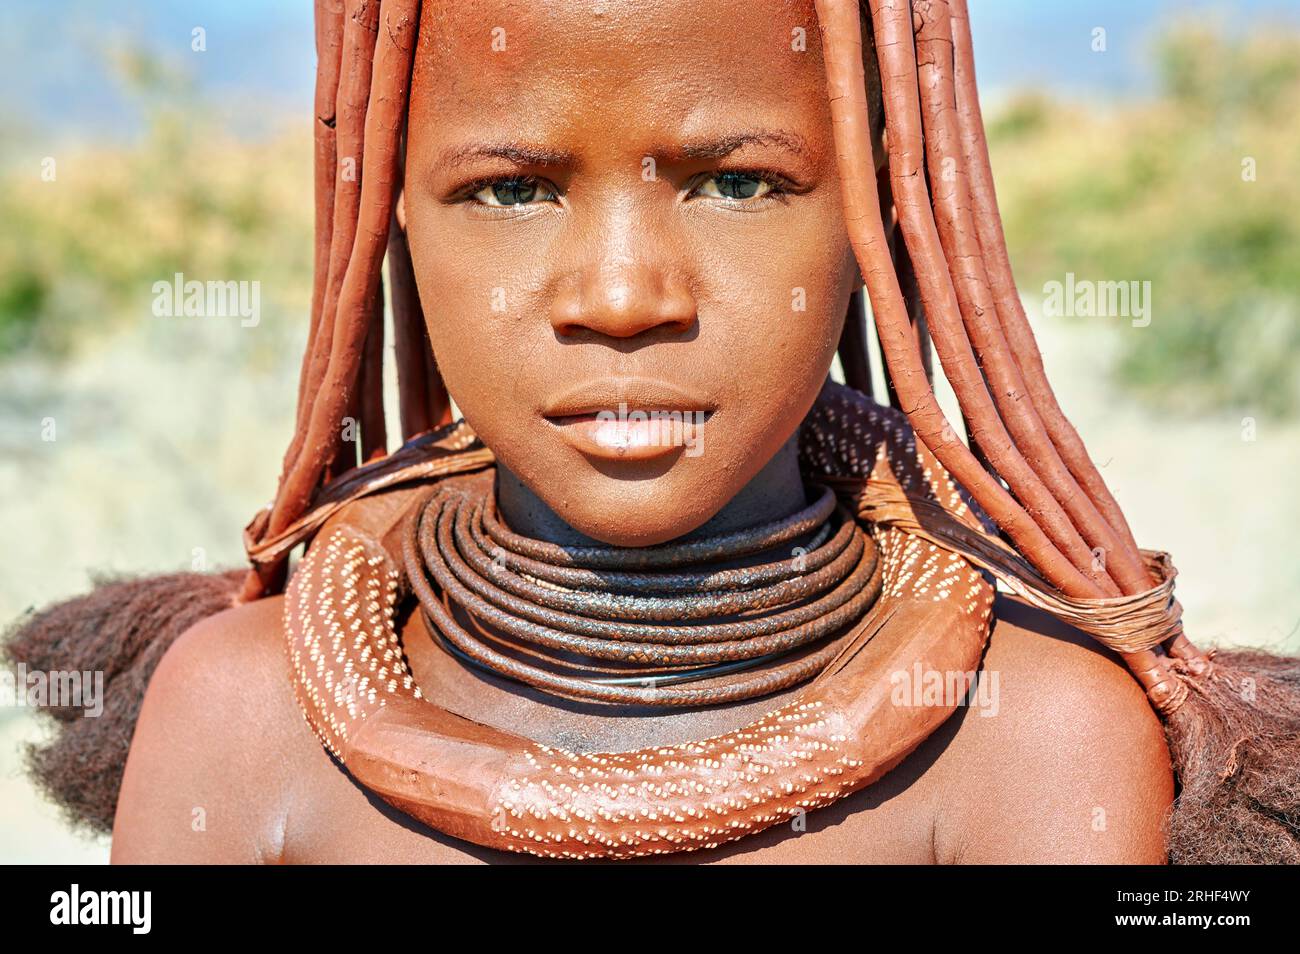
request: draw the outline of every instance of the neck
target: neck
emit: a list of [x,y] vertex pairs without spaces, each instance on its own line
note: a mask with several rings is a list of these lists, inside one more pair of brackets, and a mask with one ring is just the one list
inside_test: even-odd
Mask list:
[[[740,529],[783,517],[799,510],[808,503],[798,463],[797,431],[761,470],[715,515],[695,530],[678,538],[682,540]],[[572,528],[514,474],[498,460],[497,467],[497,508],[504,522],[517,533],[565,546],[602,545],[597,541]]]

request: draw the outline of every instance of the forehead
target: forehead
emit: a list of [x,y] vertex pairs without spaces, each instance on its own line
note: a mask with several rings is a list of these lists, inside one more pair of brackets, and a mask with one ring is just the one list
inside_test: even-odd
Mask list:
[[488,122],[508,123],[521,133],[531,129],[561,132],[566,124],[604,125],[612,133],[632,127],[661,127],[675,137],[714,130],[720,124],[782,119],[784,123],[815,123],[828,116],[819,36],[812,0],[551,0],[524,3],[507,0],[436,0],[424,3],[412,96],[412,112],[449,135],[472,134]]

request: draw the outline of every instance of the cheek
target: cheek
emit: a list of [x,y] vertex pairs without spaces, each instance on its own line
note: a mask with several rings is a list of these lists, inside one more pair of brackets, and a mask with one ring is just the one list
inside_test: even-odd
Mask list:
[[854,278],[850,252],[836,204],[828,199],[800,215],[782,216],[771,230],[750,228],[730,241],[714,242],[709,251],[709,306],[700,311],[705,321],[709,311],[726,318],[718,322],[727,341],[724,367],[737,374],[737,384],[750,406],[769,409],[790,403],[791,398],[816,394],[827,374],[842,329],[845,306]]
[[527,270],[527,261],[513,261],[513,245],[494,245],[490,252],[481,252],[465,242],[463,231],[447,221],[444,209],[426,209],[418,201],[408,208],[408,233],[417,287],[436,361],[450,393],[471,424],[482,406],[514,396],[510,389],[525,380],[519,372],[526,362],[521,308],[511,306],[533,279]]

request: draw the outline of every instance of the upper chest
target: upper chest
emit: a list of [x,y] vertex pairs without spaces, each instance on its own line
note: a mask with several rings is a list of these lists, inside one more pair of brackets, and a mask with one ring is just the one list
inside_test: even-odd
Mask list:
[[[615,751],[705,737],[741,726],[781,703],[783,694],[725,708],[635,715],[544,697],[464,666],[440,648],[418,622],[408,625],[402,634],[414,676],[424,695],[455,712],[547,743],[579,746],[585,749]],[[920,750],[873,786],[825,807],[718,849],[677,856],[674,860],[691,863],[851,863],[928,863],[933,861],[932,834],[935,807],[933,757]],[[430,830],[360,787],[329,757],[303,724],[301,729],[310,745],[302,752],[286,834],[286,860],[325,863],[508,863],[533,859],[481,848]]]
[[[760,863],[768,864],[853,863],[933,864],[932,809],[922,792],[899,783],[901,776],[892,776],[824,808],[715,849],[672,856],[662,860],[672,863]],[[398,864],[530,863],[540,859],[482,848],[427,828],[358,786],[321,751],[321,758],[301,777],[312,793],[289,814],[284,861],[291,863],[375,863]]]

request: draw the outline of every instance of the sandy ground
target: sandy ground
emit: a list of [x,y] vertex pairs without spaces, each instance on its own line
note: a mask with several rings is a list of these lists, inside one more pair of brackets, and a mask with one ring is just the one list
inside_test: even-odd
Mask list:
[[[0,522],[9,536],[0,561],[0,621],[88,587],[91,571],[137,572],[189,568],[198,555],[213,567],[239,563],[241,527],[271,491],[292,415],[291,395],[299,351],[295,344],[253,361],[234,326],[197,326],[143,331],[58,371],[38,366],[7,368],[0,407]],[[1190,633],[1201,643],[1252,644],[1300,652],[1300,559],[1291,538],[1300,523],[1300,503],[1294,491],[1300,460],[1300,424],[1255,418],[1255,440],[1244,440],[1242,413],[1189,419],[1151,412],[1104,383],[1112,334],[1154,332],[1151,328],[1099,333],[1098,325],[1039,324],[1047,365],[1061,398],[1121,501],[1142,545],[1172,551],[1180,571],[1178,590]],[[69,833],[54,808],[41,800],[21,773],[20,746],[41,732],[27,709],[2,709],[0,721],[0,862],[105,862],[109,844]],[[42,440],[47,418],[54,418],[56,440]]]
[[[242,563],[241,528],[271,494],[293,418],[292,396],[301,344],[295,343],[265,354],[250,354],[237,322],[146,327],[141,333],[126,335],[93,356],[57,370],[33,365],[6,369],[0,404],[0,521],[7,529],[8,543],[0,557],[0,624],[6,625],[26,609],[85,591],[93,573],[138,573],[188,569],[200,558],[213,568]],[[0,709],[0,862],[107,861],[108,842],[70,834],[51,805],[42,801],[21,773],[21,745],[44,731],[29,709]],[[48,418],[53,418],[55,441],[44,441]]]

